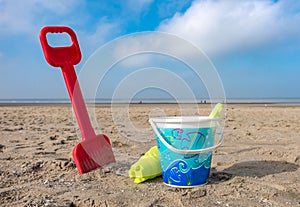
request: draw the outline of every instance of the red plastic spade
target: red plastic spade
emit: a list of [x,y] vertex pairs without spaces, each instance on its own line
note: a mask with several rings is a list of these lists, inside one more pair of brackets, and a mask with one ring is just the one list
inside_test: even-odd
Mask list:
[[[64,26],[45,26],[40,32],[40,39],[44,54],[47,61],[52,66],[61,68],[70,98],[77,120],[83,140],[75,146],[72,152],[72,154],[78,170],[80,174],[86,173],[106,164],[115,162],[115,159],[110,142],[107,136],[103,134],[96,135],[91,124],[86,107],[80,88],[74,68],[74,66],[80,62],[81,58],[81,54],[76,35],[72,29]],[[48,33],[66,33],[71,37],[72,45],[60,47],[53,47],[48,44],[46,35]]]

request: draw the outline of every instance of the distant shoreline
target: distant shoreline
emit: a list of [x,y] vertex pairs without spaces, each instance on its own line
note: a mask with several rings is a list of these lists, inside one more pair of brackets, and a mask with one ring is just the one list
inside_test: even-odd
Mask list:
[[[25,106],[46,105],[71,105],[70,100],[64,99],[17,99],[13,100],[5,99],[0,100],[0,106],[22,106],[27,105]],[[150,99],[145,100],[135,100],[129,101],[125,100],[114,100],[113,104],[110,100],[86,100],[87,104],[105,105],[116,104],[194,104],[194,101],[182,101],[178,102],[175,100],[166,100]],[[226,104],[261,104],[292,105],[300,105],[300,98],[278,98],[270,99],[227,99]],[[211,101],[207,99],[203,99],[201,100],[197,100],[197,104],[213,104],[219,101]]]

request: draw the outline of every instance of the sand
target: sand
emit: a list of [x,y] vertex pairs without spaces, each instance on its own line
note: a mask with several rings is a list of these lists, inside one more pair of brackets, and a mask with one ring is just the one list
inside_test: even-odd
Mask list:
[[[119,117],[113,117],[109,105],[101,105],[96,107],[96,111],[98,123],[97,131],[105,133],[111,140],[118,163],[114,165],[105,167],[80,176],[72,159],[71,152],[74,146],[79,142],[78,133],[70,105],[36,105],[0,106],[0,206],[150,206],[244,206],[300,206],[300,105],[227,105],[227,115],[225,129],[225,140],[222,146],[214,152],[210,180],[208,184],[190,189],[181,189],[165,186],[161,177],[139,184],[134,184],[127,174],[129,167],[144,153],[155,144],[154,135],[148,123],[149,115],[160,114],[161,110],[168,116],[180,115],[176,105],[138,104],[129,107],[130,121],[141,131],[136,132],[127,128],[121,113]],[[210,105],[202,105],[204,115],[209,114]]]

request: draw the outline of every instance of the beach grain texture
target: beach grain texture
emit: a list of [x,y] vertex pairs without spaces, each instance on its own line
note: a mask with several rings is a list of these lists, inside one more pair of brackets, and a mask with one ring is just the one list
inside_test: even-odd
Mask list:
[[[166,207],[225,206],[300,206],[300,105],[230,104],[226,106],[225,139],[223,145],[214,152],[210,180],[208,184],[199,187],[188,189],[172,188],[164,185],[161,177],[139,184],[134,184],[127,174],[129,167],[155,143],[154,134],[148,122],[149,116],[157,115],[180,116],[180,110],[176,104],[132,104],[127,110],[128,119],[122,113],[114,116],[110,105],[96,105],[95,110],[97,122],[95,126],[97,132],[104,133],[110,138],[118,163],[104,167],[83,175],[79,175],[71,155],[72,148],[80,141],[79,133],[70,105],[64,105],[36,105],[0,106],[0,206],[104,206],[149,206]],[[208,115],[211,109],[210,105],[202,105],[201,115]],[[128,120],[133,128],[127,128]],[[113,109],[118,112],[118,106]],[[125,108],[120,107],[120,111]]]

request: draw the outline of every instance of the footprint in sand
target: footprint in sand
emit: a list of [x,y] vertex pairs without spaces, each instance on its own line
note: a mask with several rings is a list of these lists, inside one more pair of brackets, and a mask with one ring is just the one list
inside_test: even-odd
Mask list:
[[3,152],[5,148],[5,146],[1,144],[0,145],[0,152]]

